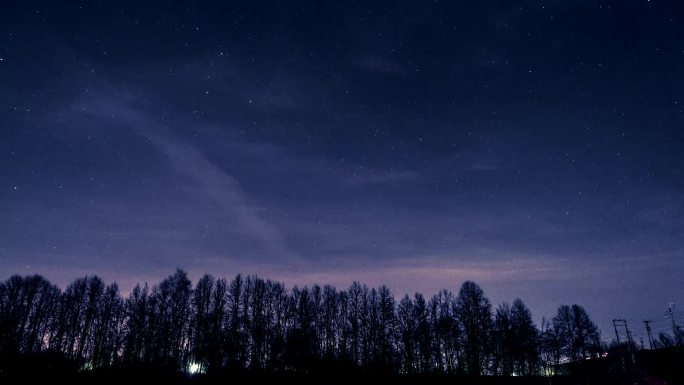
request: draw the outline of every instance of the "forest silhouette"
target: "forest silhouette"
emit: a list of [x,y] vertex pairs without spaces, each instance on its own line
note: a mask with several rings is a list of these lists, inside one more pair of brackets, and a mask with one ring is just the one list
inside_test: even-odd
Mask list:
[[75,280],[64,291],[40,276],[13,276],[0,285],[0,374],[15,374],[23,356],[34,368],[66,366],[77,372],[154,368],[166,374],[213,375],[224,373],[245,373],[307,375],[329,373],[405,376],[508,376],[548,377],[563,373],[563,368],[581,365],[604,356],[607,348],[601,341],[599,330],[581,305],[561,305],[553,318],[537,326],[528,307],[519,299],[493,307],[480,286],[470,281],[463,283],[457,294],[444,290],[428,298],[419,293],[396,300],[388,287],[370,288],[355,281],[346,291],[328,285],[286,289],[283,284],[253,276],[236,276],[230,281],[204,275],[194,287],[184,271],[179,270],[155,286],[137,285],[125,299],[114,282],[108,285],[95,275]]

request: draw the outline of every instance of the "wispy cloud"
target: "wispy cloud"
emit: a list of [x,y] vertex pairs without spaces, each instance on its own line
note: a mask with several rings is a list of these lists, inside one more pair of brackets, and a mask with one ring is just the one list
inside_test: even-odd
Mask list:
[[116,119],[118,125],[125,126],[142,139],[146,141],[160,152],[174,171],[188,179],[191,183],[190,188],[212,200],[222,212],[236,221],[239,227],[239,231],[259,241],[259,246],[278,261],[284,263],[298,263],[299,256],[289,248],[278,228],[257,214],[257,206],[241,186],[238,180],[213,161],[198,148],[171,134],[146,112],[119,101],[115,95],[103,93],[93,98],[89,103],[79,104],[79,110],[100,119]]
[[271,252],[290,260],[297,256],[288,249],[282,236],[277,228],[256,214],[255,206],[240,186],[237,180],[208,159],[202,152],[193,147],[160,135],[151,135],[150,138],[153,144],[165,154],[174,169],[192,179],[196,184],[199,190],[208,196],[228,212],[232,212],[237,218],[238,223],[247,232],[261,241],[262,245]]

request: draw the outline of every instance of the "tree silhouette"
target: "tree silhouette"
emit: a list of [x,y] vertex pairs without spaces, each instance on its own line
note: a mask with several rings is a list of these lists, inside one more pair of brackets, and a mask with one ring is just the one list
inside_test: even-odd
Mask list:
[[124,310],[123,301],[120,296],[117,284],[110,284],[105,290],[98,307],[95,316],[95,320],[93,328],[93,339],[92,358],[90,362],[93,367],[106,367],[116,365],[119,359],[119,353],[122,345],[123,337]]
[[495,315],[494,325],[492,333],[493,343],[493,369],[495,373],[499,373],[503,375],[511,375],[513,372],[514,352],[516,343],[515,338],[515,333],[513,329],[511,309],[508,303],[503,302],[496,310]]
[[489,362],[491,349],[490,344],[492,325],[491,304],[481,288],[475,283],[467,280],[462,286],[456,301],[456,311],[457,317],[461,330],[461,342],[463,350],[463,364],[465,372],[472,375],[482,375],[487,368]]
[[[0,359],[19,354],[58,352],[81,369],[155,367],[177,372],[218,372],[222,370],[308,373],[326,365],[340,364],[378,373],[392,372],[410,374],[529,375],[548,374],[566,358],[578,362],[597,355],[600,348],[599,331],[580,305],[561,306],[551,322],[543,321],[540,332],[534,324],[530,311],[520,299],[500,304],[493,315],[490,302],[476,283],[464,282],[457,296],[446,290],[439,291],[428,302],[422,294],[406,295],[397,303],[388,287],[370,288],[355,281],[347,290],[340,291],[329,285],[287,289],[283,284],[252,276],[237,275],[230,282],[204,274],[193,287],[184,270],[178,270],[156,286],[137,285],[124,300],[116,284],[106,285],[97,275],[78,278],[63,291],[40,276],[13,276],[0,284]],[[672,339],[663,337],[658,344],[665,346],[673,345]]]
[[582,361],[589,357],[598,353],[601,349],[600,338],[597,326],[591,320],[583,307],[577,304],[570,306],[564,305],[559,307],[556,315],[553,319],[553,325],[556,335],[560,342],[561,352],[573,362]]
[[522,300],[515,299],[512,306],[504,302],[497,309],[495,315],[493,334],[494,361],[493,368],[494,372],[506,375],[531,375],[537,371],[539,359],[539,332],[532,320],[531,313]]
[[445,373],[455,373],[456,371],[459,358],[459,341],[461,334],[457,323],[456,312],[456,304],[455,299],[452,293],[446,290],[442,290],[436,295],[432,299],[430,303],[431,313],[434,350],[434,356],[435,370]]
[[214,278],[209,275],[204,275],[197,283],[192,295],[192,308],[191,331],[190,362],[197,366],[197,371],[205,371],[209,364],[210,354],[210,344],[212,339],[217,337],[217,334],[213,334],[212,321],[212,295],[214,287]]
[[46,343],[53,329],[53,314],[59,308],[60,292],[58,288],[50,283],[42,277],[36,275],[28,277],[13,276],[0,285],[0,354],[5,354],[13,352],[32,353],[50,347]]
[[539,331],[532,319],[532,316],[530,311],[521,299],[518,298],[514,300],[511,310],[511,323],[513,334],[513,342],[511,350],[514,372],[520,375],[531,375],[537,372],[539,364]]
[[417,330],[416,331],[416,344],[418,364],[418,372],[425,373],[433,372],[435,368],[432,364],[433,362],[433,329],[430,323],[426,301],[422,294],[416,292],[414,302],[414,317],[416,321]]

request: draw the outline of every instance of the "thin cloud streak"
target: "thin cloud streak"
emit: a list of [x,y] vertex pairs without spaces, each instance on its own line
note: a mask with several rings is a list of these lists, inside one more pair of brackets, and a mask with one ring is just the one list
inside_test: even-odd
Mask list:
[[299,260],[295,253],[288,249],[283,238],[278,229],[257,215],[254,211],[254,204],[249,202],[249,198],[240,187],[238,181],[213,163],[197,149],[158,135],[151,135],[150,140],[162,152],[166,155],[172,167],[180,173],[189,177],[196,183],[200,190],[220,205],[223,209],[236,215],[239,223],[247,232],[259,239],[270,252],[284,257],[291,262],[295,262]]
[[80,107],[80,112],[86,112],[97,118],[116,118],[118,124],[125,126],[138,136],[153,145],[167,160],[172,169],[192,181],[192,188],[214,201],[226,214],[235,218],[241,231],[259,240],[260,246],[270,254],[278,257],[280,263],[297,264],[301,262],[300,257],[288,248],[282,235],[276,227],[256,214],[256,205],[241,187],[238,180],[222,169],[197,148],[165,133],[163,129],[145,112],[123,105],[112,96],[105,94],[100,96],[95,104]]

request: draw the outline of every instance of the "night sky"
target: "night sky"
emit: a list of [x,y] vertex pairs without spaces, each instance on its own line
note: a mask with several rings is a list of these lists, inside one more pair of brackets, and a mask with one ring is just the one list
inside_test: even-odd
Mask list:
[[239,272],[301,285],[330,283],[345,289],[354,279],[374,286],[387,283],[397,296],[418,291],[430,296],[443,287],[456,292],[465,279],[477,281],[494,303],[521,297],[532,310],[536,321],[553,316],[558,305],[581,303],[609,338],[612,334],[611,318],[627,318],[637,337],[645,335],[641,321],[653,318],[655,333],[668,330],[664,314],[669,302],[684,310],[684,4],[679,1],[472,1],[355,2],[347,1],[218,2],[190,5],[186,2],[96,1],[2,2],[0,16],[0,277],[38,273],[62,286],[88,273],[119,283],[125,295],[136,282],[158,282],[180,266],[195,280],[204,272],[227,278]]

